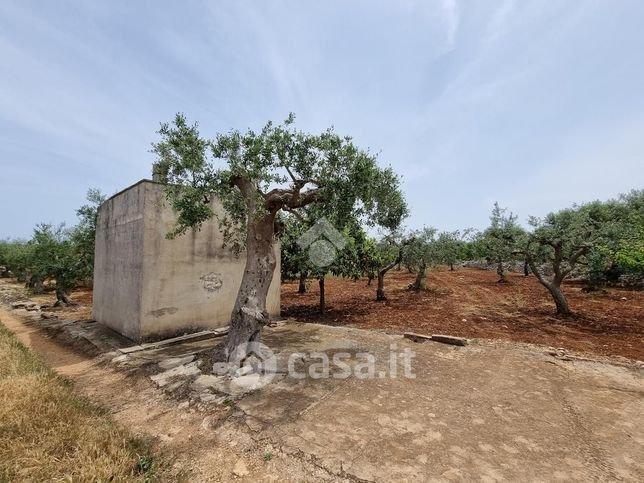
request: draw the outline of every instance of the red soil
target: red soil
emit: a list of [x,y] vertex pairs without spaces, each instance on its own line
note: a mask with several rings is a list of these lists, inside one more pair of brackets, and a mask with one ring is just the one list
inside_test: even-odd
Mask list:
[[575,316],[568,318],[554,317],[554,304],[546,290],[535,278],[514,274],[509,275],[510,284],[498,284],[496,273],[488,271],[462,268],[452,272],[445,270],[429,272],[426,282],[427,289],[419,292],[407,290],[415,275],[404,272],[390,271],[385,280],[388,301],[375,302],[375,286],[368,287],[365,280],[354,281],[336,278],[326,279],[327,312],[321,316],[318,309],[319,292],[317,281],[312,281],[309,294],[297,294],[297,283],[283,283],[282,288],[282,314],[300,319],[336,325],[345,325],[397,333],[410,331],[427,334],[438,333],[477,338],[502,339],[539,344],[604,355],[616,355],[644,361],[644,292],[610,288],[606,293],[583,293],[580,286],[568,285],[563,288]]

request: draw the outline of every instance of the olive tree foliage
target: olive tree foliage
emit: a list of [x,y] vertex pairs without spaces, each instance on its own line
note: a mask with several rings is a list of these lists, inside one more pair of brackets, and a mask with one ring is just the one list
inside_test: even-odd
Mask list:
[[89,189],[87,193],[87,203],[81,206],[76,212],[80,222],[71,230],[71,240],[73,244],[79,268],[79,273],[82,280],[92,281],[93,275],[95,248],[96,226],[99,206],[105,201],[106,197],[97,189]]
[[411,270],[417,273],[415,280],[409,288],[413,290],[419,290],[425,288],[424,281],[426,277],[426,272],[428,268],[439,263],[439,255],[436,235],[437,229],[430,227],[426,227],[421,230],[414,232],[410,238],[407,246],[403,253],[403,263]]
[[384,283],[386,274],[393,268],[402,263],[405,256],[405,251],[412,242],[413,238],[405,235],[399,231],[393,231],[380,239],[374,246],[375,248],[371,262],[375,268],[377,278],[376,301],[383,301],[387,299],[385,292],[385,287]]
[[[610,203],[593,202],[548,214],[544,219],[530,218],[530,224],[535,228],[527,239],[523,251],[532,271],[543,286],[549,291],[555,303],[556,313],[562,316],[569,316],[571,312],[568,302],[561,288],[562,282],[579,267],[587,266],[592,260],[592,256],[602,250],[617,246],[624,235],[625,226],[618,216],[619,205]],[[547,278],[539,269],[538,262],[544,262],[550,266],[553,275]]]
[[593,291],[601,289],[608,281],[616,281],[620,273],[617,267],[617,259],[618,253],[626,241],[634,239],[629,234],[630,228],[626,222],[627,214],[625,205],[616,200],[610,200],[606,202],[596,201],[576,208],[579,212],[577,216],[581,217],[585,215],[592,220],[595,226],[594,235],[588,242],[589,247],[587,252],[577,263],[583,269],[578,271],[585,273],[586,284],[584,291]]
[[[379,168],[374,155],[355,146],[350,138],[337,135],[331,128],[317,135],[295,130],[293,114],[281,124],[268,123],[259,131],[232,131],[207,139],[200,135],[197,124],[189,124],[184,115],[178,113],[173,122],[162,124],[158,132],[161,139],[152,146],[158,158],[153,168],[157,176],[168,183],[167,196],[169,202],[178,214],[176,227],[170,236],[177,236],[215,216],[227,242],[236,250],[246,249],[246,266],[232,314],[224,354],[228,359],[239,345],[259,340],[263,326],[269,322],[266,306],[266,297],[276,264],[273,243],[276,220],[279,212],[296,213],[308,205],[321,204],[340,221],[353,218],[387,227],[398,225],[408,211],[399,186],[399,179],[391,168]],[[215,214],[209,201],[214,194],[218,197],[224,208],[224,214]]]
[[302,216],[295,217],[289,214],[281,218],[284,222],[284,228],[280,237],[282,258],[281,262],[283,278],[292,280],[299,278],[298,293],[306,293],[306,278],[314,278],[318,280],[319,290],[319,306],[321,314],[325,312],[326,304],[326,294],[325,279],[328,274],[355,279],[359,278],[362,272],[361,268],[360,247],[367,238],[363,229],[355,223],[351,223],[344,227],[341,232],[344,243],[333,255],[333,261],[327,266],[316,265],[310,258],[307,248],[301,246],[299,242],[302,237],[313,224],[315,217],[310,210],[302,209],[312,218],[306,218]]
[[629,193],[619,197],[619,201],[623,207],[622,213],[620,217],[623,229],[623,235],[620,239],[617,249],[614,254],[614,264],[620,273],[644,275],[644,189],[642,190],[634,190]]
[[365,236],[365,237],[361,242],[356,244],[357,257],[359,265],[360,275],[367,278],[367,286],[371,286],[372,281],[376,279],[379,266],[379,256],[378,241],[374,238]]
[[283,215],[279,217],[282,225],[280,236],[281,260],[281,276],[282,280],[292,280],[299,279],[298,293],[305,293],[307,290],[307,280],[309,276],[310,266],[310,261],[307,252],[300,247],[298,241],[304,234],[306,230],[304,226],[299,220],[292,216],[285,216]]
[[595,219],[602,219],[602,236],[593,246],[586,257],[586,271],[587,285],[586,290],[590,291],[600,289],[608,282],[617,282],[621,274],[631,274],[644,275],[644,190],[640,190],[621,195],[617,199],[604,202],[593,202],[581,208],[587,210],[593,209]]
[[21,282],[26,282],[29,275],[29,266],[31,258],[31,247],[25,241],[19,240],[4,240],[0,242],[0,265],[3,277],[14,276]]
[[68,293],[80,282],[91,280],[93,271],[96,220],[98,208],[105,198],[97,189],[89,189],[87,197],[88,203],[78,209],[79,224],[68,230],[63,223],[57,226],[44,223],[36,226],[32,238],[27,241],[8,241],[0,242],[0,266],[4,268],[4,275],[12,274],[21,282],[25,282],[34,293],[44,292],[46,281],[55,282],[55,287],[58,305],[72,303]]
[[456,264],[463,260],[463,252],[468,241],[474,232],[471,228],[462,231],[458,230],[454,231],[445,231],[438,233],[435,242],[435,247],[437,262],[449,266],[451,272]]
[[49,224],[38,224],[34,230],[34,235],[28,243],[30,247],[30,264],[29,268],[32,278],[42,281],[49,279],[55,281],[56,299],[56,305],[68,305],[72,303],[69,293],[83,277],[85,270],[77,255],[70,231],[62,224],[56,226]]
[[513,259],[517,251],[517,248],[521,243],[525,236],[525,231],[517,222],[517,216],[510,212],[505,208],[501,208],[497,202],[495,202],[490,218],[490,225],[481,235],[481,245],[486,258],[490,261],[497,264],[497,273],[499,277],[498,283],[508,283],[505,276],[504,263]]

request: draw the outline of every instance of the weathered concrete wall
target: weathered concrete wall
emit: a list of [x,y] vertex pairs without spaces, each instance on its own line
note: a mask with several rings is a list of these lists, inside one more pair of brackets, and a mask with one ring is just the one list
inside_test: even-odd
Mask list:
[[93,304],[93,318],[131,339],[137,339],[139,335],[138,323],[141,311],[141,289],[143,277],[143,250],[145,190],[144,183],[139,183],[107,200],[101,207],[98,214],[95,253]]
[[[143,200],[143,204],[138,203],[129,210],[140,210],[140,222],[136,227],[137,235],[142,241],[137,252],[139,268],[135,296],[116,299],[99,298],[103,306],[95,307],[95,319],[136,340],[151,340],[199,329],[222,327],[228,324],[245,266],[245,253],[237,257],[229,250],[222,248],[223,239],[216,220],[212,219],[198,230],[192,230],[183,235],[169,241],[165,236],[174,225],[175,215],[171,208],[164,203],[163,186],[156,183],[144,181],[109,200],[101,209],[101,220],[114,210],[106,204],[132,203],[130,192],[137,191],[137,200]],[[102,279],[99,285],[104,286],[108,283],[119,283],[119,276],[135,267],[129,255],[117,259],[124,267],[105,263],[95,269],[95,281]],[[270,289],[267,304],[269,312],[273,315],[280,315],[280,282],[279,247],[276,243],[276,253],[278,264]],[[129,322],[115,323],[115,316],[108,314],[115,305],[126,305],[128,309],[118,309],[119,313],[136,313],[136,317],[129,317]],[[218,213],[222,211],[221,205],[214,199],[213,207]],[[118,239],[122,239],[125,235],[121,233]],[[107,237],[102,232],[99,237]],[[120,244],[121,249],[128,249]]]

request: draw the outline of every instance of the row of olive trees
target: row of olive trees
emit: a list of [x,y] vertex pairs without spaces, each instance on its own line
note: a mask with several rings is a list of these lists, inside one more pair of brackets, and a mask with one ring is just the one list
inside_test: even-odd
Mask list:
[[356,279],[365,275],[370,286],[372,280],[377,279],[376,300],[385,300],[385,275],[395,267],[403,265],[417,276],[409,288],[415,290],[423,289],[428,269],[438,265],[448,265],[452,271],[459,260],[484,258],[495,265],[500,283],[507,283],[506,268],[508,262],[522,262],[526,277],[532,273],[551,295],[558,315],[569,315],[571,310],[561,288],[562,284],[572,273],[584,273],[589,289],[594,289],[606,282],[609,275],[630,272],[644,273],[644,192],[638,191],[607,202],[597,201],[550,214],[542,219],[530,218],[531,231],[524,229],[518,222],[518,217],[495,203],[491,214],[489,227],[480,233],[470,230],[439,233],[435,228],[426,228],[405,234],[398,228],[379,239],[370,238],[355,221],[350,230],[344,230],[343,235],[347,243],[330,265],[322,269],[311,262],[306,252],[296,242],[312,223],[290,216],[284,217],[284,228],[282,236],[282,268],[285,279],[300,279],[299,292],[306,292],[306,279],[316,278],[320,285],[320,311],[325,311],[324,276],[328,274]]
[[557,314],[565,316],[572,313],[561,287],[563,282],[573,274],[580,273],[585,276],[589,290],[595,290],[620,273],[635,273],[644,274],[644,189],[621,196],[617,199],[604,202],[599,201],[578,205],[549,214],[542,219],[531,217],[529,222],[531,229],[526,231],[517,222],[517,216],[495,204],[492,214],[490,226],[474,238],[472,253],[481,255],[496,264],[500,283],[506,283],[504,264],[510,261],[522,261],[525,265],[525,275],[532,273],[551,295],[555,304]]
[[43,223],[36,226],[32,238],[26,241],[16,240],[0,241],[0,266],[2,270],[2,276],[15,276],[19,281],[23,282],[35,293],[42,293],[45,289],[45,282],[55,282],[56,305],[72,303],[68,293],[81,282],[90,282],[93,276],[94,254],[94,244],[98,206],[106,199],[98,190],[90,189],[87,196],[88,203],[80,207],[77,211],[80,223],[69,229],[64,224],[56,225]]
[[416,280],[409,288],[418,290],[424,287],[423,279],[430,268],[437,265],[448,265],[452,271],[461,258],[461,253],[470,231],[439,232],[431,227],[419,231],[404,233],[399,227],[399,223],[387,234],[378,239],[368,236],[356,219],[341,232],[345,244],[335,255],[331,263],[324,267],[318,266],[308,253],[298,242],[306,231],[313,225],[314,218],[307,222],[300,216],[296,217],[287,215],[283,218],[283,228],[281,236],[282,264],[282,275],[284,279],[294,280],[299,279],[299,293],[307,292],[307,279],[317,279],[320,286],[320,311],[325,312],[325,276],[329,274],[356,280],[361,277],[366,277],[368,286],[376,279],[375,299],[379,301],[386,300],[385,277],[390,270],[403,265],[411,272],[417,272]]

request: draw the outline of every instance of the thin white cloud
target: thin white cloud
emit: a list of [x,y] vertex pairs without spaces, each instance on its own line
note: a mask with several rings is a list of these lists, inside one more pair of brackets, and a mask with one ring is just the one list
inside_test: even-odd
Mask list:
[[446,25],[446,39],[447,45],[450,50],[455,47],[457,33],[458,31],[460,18],[459,15],[459,8],[456,0],[442,0],[442,8]]

